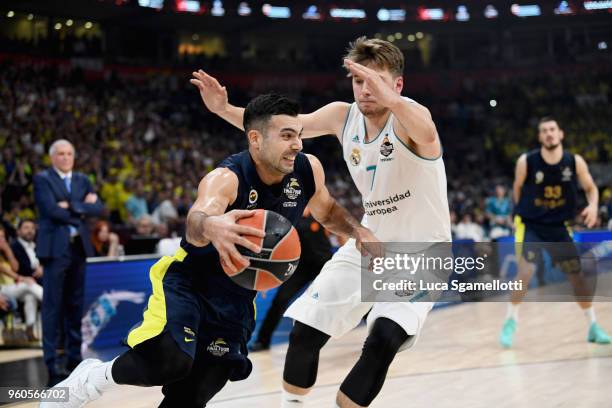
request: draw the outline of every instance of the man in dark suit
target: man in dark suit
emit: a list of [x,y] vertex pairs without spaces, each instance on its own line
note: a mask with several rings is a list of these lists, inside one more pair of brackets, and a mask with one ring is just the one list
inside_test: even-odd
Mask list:
[[[86,257],[94,254],[89,231],[86,222],[86,217],[100,215],[103,209],[102,204],[94,192],[91,184],[84,174],[73,171],[75,151],[73,145],[69,141],[61,139],[54,142],[49,149],[52,167],[34,176],[34,192],[36,205],[39,213],[39,227],[36,250],[44,269],[43,282],[44,294],[42,308],[43,342],[44,359],[49,371],[49,387],[64,379],[66,374],[77,366],[81,360],[81,321],[83,310],[84,274]],[[56,353],[61,329],[64,333],[64,349],[67,357],[66,370],[62,368]]]
[[42,284],[43,269],[37,256],[35,250],[36,246],[35,242],[36,232],[36,223],[32,220],[28,219],[24,219],[19,222],[17,230],[17,238],[11,243],[11,248],[18,262],[19,266],[17,273],[22,276],[27,276],[36,279],[37,283]]

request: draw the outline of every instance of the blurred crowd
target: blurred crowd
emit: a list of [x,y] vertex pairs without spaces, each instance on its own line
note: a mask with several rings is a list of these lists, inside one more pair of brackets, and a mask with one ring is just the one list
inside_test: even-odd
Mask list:
[[[247,147],[242,133],[206,111],[186,75],[155,74],[127,80],[115,75],[89,81],[80,70],[63,71],[53,66],[18,66],[5,62],[0,68],[0,190],[2,223],[12,237],[21,220],[37,219],[32,195],[32,176],[50,164],[47,152],[50,142],[59,138],[69,139],[76,147],[76,169],[87,174],[106,207],[104,223],[96,224],[94,240],[98,256],[155,251],[158,240],[169,239],[171,249],[183,232],[185,217],[195,197],[199,180],[226,156]],[[612,209],[612,195],[609,159],[612,155],[612,116],[609,109],[611,93],[609,83],[610,69],[596,68],[581,73],[549,75],[535,73],[527,77],[495,77],[463,81],[460,97],[427,94],[410,96],[431,109],[443,144],[448,177],[449,199],[455,236],[480,240],[495,239],[511,232],[512,201],[510,195],[514,164],[520,153],[537,146],[537,119],[550,113],[556,116],[565,132],[565,146],[586,158],[601,192],[601,209],[598,227],[607,227]],[[331,137],[305,142],[305,151],[316,154],[325,165],[330,192],[358,217],[362,214],[360,198],[341,159],[340,146]],[[344,81],[336,87],[319,94],[307,89],[291,89],[290,93],[301,101],[304,111],[310,111],[332,100],[353,100],[350,89]],[[230,88],[230,102],[244,105],[255,91]]]

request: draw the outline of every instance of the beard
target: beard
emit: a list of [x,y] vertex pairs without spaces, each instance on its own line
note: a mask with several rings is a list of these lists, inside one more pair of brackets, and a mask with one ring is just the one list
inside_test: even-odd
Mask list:
[[559,147],[561,143],[559,142],[555,144],[554,143],[548,144],[543,144],[543,146],[546,150],[550,151],[554,150]]

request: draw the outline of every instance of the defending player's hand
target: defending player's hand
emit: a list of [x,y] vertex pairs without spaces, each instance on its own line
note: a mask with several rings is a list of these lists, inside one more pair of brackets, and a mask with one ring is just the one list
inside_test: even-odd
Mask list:
[[597,221],[597,219],[598,211],[597,206],[589,205],[581,211],[581,216],[584,217],[584,224],[589,228],[590,228],[594,227]]
[[198,88],[201,97],[206,107],[213,113],[218,114],[224,110],[228,105],[228,97],[226,88],[219,83],[216,78],[209,75],[202,70],[197,71],[192,73],[193,77],[190,82]]
[[211,216],[206,219],[206,238],[210,240],[219,253],[221,262],[233,272],[238,271],[234,265],[233,259],[241,265],[248,266],[250,262],[243,256],[239,252],[235,245],[240,245],[256,253],[260,252],[262,248],[245,238],[246,235],[263,238],[265,235],[265,231],[244,225],[236,224],[237,220],[250,217],[254,215],[254,211],[242,210],[233,210],[218,216]]
[[380,74],[372,69],[348,59],[344,59],[344,64],[351,74],[364,80],[365,86],[371,95],[375,98],[376,102],[382,106],[389,108],[393,106],[399,101],[401,101],[401,96],[391,88],[391,86],[384,81]]
[[373,258],[384,257],[385,255],[385,248],[382,242],[379,241],[376,237],[369,229],[363,227],[359,229],[358,236],[356,240],[356,247],[361,253],[364,257],[369,255]]

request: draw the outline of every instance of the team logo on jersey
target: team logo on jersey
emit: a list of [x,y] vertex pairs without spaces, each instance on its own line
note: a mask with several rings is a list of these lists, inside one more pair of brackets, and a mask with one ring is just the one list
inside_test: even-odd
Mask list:
[[226,354],[230,351],[230,349],[226,342],[221,338],[218,338],[210,343],[206,350],[216,357],[220,357]]
[[301,187],[297,179],[295,178],[291,178],[284,189],[284,193],[288,198],[293,200],[297,198],[302,192]]
[[380,152],[383,156],[388,157],[393,151],[393,145],[389,140],[388,135],[385,135],[385,136],[382,143],[380,148]]
[[535,174],[535,183],[538,184],[542,183],[544,179],[544,173],[541,171],[537,171]]
[[562,171],[562,181],[565,182],[571,181],[571,178],[573,174],[573,173],[569,166],[568,168],[567,165]]
[[249,195],[248,199],[249,203],[247,207],[247,209],[252,209],[256,207],[258,198],[258,193],[255,189],[251,189],[249,193]]
[[359,143],[359,139],[358,135],[355,135],[352,139],[353,142]]
[[360,149],[354,148],[350,156],[350,160],[352,165],[357,166],[361,161]]

